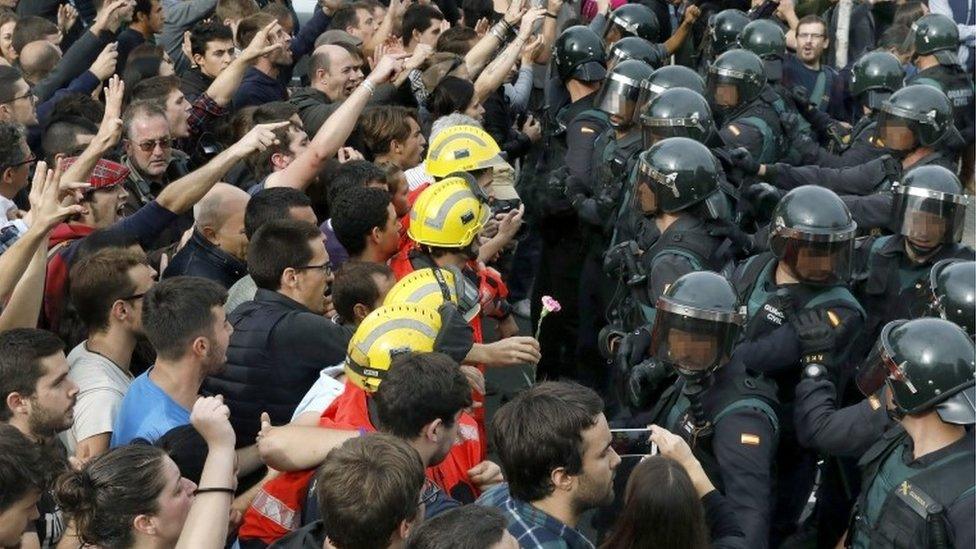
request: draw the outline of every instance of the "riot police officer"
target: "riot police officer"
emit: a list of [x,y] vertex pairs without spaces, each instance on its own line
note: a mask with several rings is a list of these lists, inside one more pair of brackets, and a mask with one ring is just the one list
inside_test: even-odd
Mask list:
[[[973,342],[961,327],[942,319],[925,318],[893,321],[884,327],[872,352],[858,372],[858,386],[867,399],[855,405],[837,410],[833,397],[835,390],[824,370],[812,365],[798,388],[797,418],[804,431],[818,432],[817,440],[829,440],[835,452],[859,456],[862,469],[861,489],[847,534],[847,547],[968,547],[976,543],[974,522],[976,482],[973,432],[967,428],[976,422],[976,372]],[[894,421],[881,423],[881,409]]]
[[[578,308],[579,300],[578,291],[583,263],[584,242],[576,212],[567,196],[568,181],[589,182],[592,177],[593,146],[596,138],[611,128],[609,117],[595,107],[595,99],[606,74],[606,58],[601,37],[585,26],[573,26],[563,31],[555,41],[552,65],[558,79],[555,83],[569,97],[570,103],[560,108],[550,100],[546,134],[546,151],[551,169],[548,183],[542,186],[537,229],[541,242],[540,268],[533,286],[532,319],[539,319],[542,295],[554,296],[562,305],[562,314],[550,318],[542,329],[540,344],[546,350],[537,372],[542,377],[577,377]],[[597,380],[582,380],[596,386]]]
[[930,275],[931,311],[934,315],[957,324],[962,328],[972,337],[976,337],[976,261],[969,261],[957,259],[945,259],[933,265]]
[[641,133],[635,123],[636,106],[641,82],[654,72],[650,66],[639,60],[626,60],[615,66],[609,73],[595,100],[595,107],[607,116],[612,127],[602,132],[592,144],[590,179],[582,179],[571,173],[567,179],[566,189],[581,222],[584,254],[579,290],[579,337],[576,355],[581,365],[581,375],[590,374],[608,381],[605,369],[583,369],[585,365],[598,365],[600,360],[597,335],[606,323],[606,311],[610,297],[611,282],[603,272],[603,255],[607,248],[613,225],[613,218],[622,190],[630,175],[636,155],[641,146]]
[[653,98],[667,89],[678,87],[687,88],[704,96],[705,90],[705,82],[703,78],[687,67],[679,65],[668,65],[657,69],[641,83],[641,92],[638,99],[637,112],[642,113]]
[[748,158],[736,157],[737,164],[747,173],[755,173],[780,189],[791,189],[801,185],[814,184],[828,188],[843,196],[861,230],[888,228],[891,223],[891,184],[900,179],[902,170],[916,166],[937,165],[955,171],[957,159],[954,149],[961,144],[961,139],[953,124],[951,106],[944,93],[931,86],[915,85],[905,87],[893,93],[890,98],[882,103],[878,117],[875,143],[885,148],[887,154],[858,166],[843,168],[830,168],[818,166],[793,167],[782,163],[771,165],[760,165]]
[[607,46],[611,46],[620,39],[630,36],[640,37],[651,43],[657,43],[660,38],[660,25],[654,12],[648,7],[641,4],[624,4],[611,12],[607,17],[606,25],[603,34],[603,38]]
[[959,64],[956,56],[960,41],[959,30],[952,19],[942,14],[929,14],[920,18],[912,24],[914,43],[913,64],[920,70],[909,79],[906,84],[925,84],[935,86],[946,94],[953,106],[955,124],[968,144],[974,143],[974,111],[976,104],[974,100],[974,84],[972,78]]
[[652,67],[659,67],[667,56],[666,51],[661,48],[659,44],[654,44],[642,38],[635,36],[627,36],[614,43],[608,50],[608,60],[607,64],[608,70],[612,70],[619,63],[626,60],[637,60],[645,63]]
[[739,48],[722,53],[708,69],[707,97],[712,105],[712,109],[720,124],[719,135],[728,148],[742,147],[748,150],[752,157],[762,163],[769,163],[779,160],[784,154],[784,135],[779,114],[761,96],[766,86],[763,61],[751,52]]
[[735,291],[724,277],[710,272],[693,272],[678,278],[657,300],[653,331],[651,355],[657,363],[678,373],[677,381],[665,391],[654,407],[635,418],[634,424],[654,423],[684,437],[712,482],[730,500],[738,523],[745,535],[745,547],[766,548],[771,511],[773,479],[772,468],[780,425],[778,417],[775,386],[765,378],[748,373],[741,363],[729,362],[729,355],[744,320]]
[[709,19],[705,39],[699,52],[698,71],[703,75],[707,74],[710,65],[716,58],[730,49],[736,47],[738,36],[749,22],[748,16],[739,9],[726,9],[717,13]]
[[851,341],[864,324],[864,310],[844,284],[849,280],[856,226],[847,207],[836,194],[822,187],[802,186],[787,193],[773,211],[769,239],[770,251],[753,256],[738,267],[731,279],[748,312],[744,336],[733,351],[733,361],[740,361],[750,370],[767,374],[777,383],[784,412],[777,462],[792,464],[778,470],[778,485],[791,487],[778,493],[772,538],[775,545],[793,529],[810,493],[816,469],[815,455],[799,447],[792,425],[794,392],[803,365],[814,360],[827,364],[835,371],[843,369],[850,361]]
[[891,217],[895,234],[870,239],[862,245],[854,287],[855,294],[868,313],[866,326],[860,337],[861,341],[859,347],[864,353],[874,343],[881,328],[889,322],[901,318],[915,318],[924,315],[929,304],[929,277],[931,268],[938,261],[949,258],[976,259],[976,254],[970,247],[960,244],[966,220],[968,197],[964,195],[958,178],[950,171],[940,166],[929,165],[911,169],[906,173],[899,186],[895,188]]

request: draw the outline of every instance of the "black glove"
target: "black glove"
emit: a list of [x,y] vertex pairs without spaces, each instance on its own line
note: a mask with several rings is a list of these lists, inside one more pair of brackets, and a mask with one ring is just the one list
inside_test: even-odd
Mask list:
[[833,365],[833,351],[835,347],[836,337],[833,325],[826,309],[808,309],[800,311],[793,316],[790,321],[796,332],[799,340],[801,351],[801,361],[804,366],[812,363],[821,364],[829,368]]
[[793,100],[797,108],[801,112],[811,110],[812,106],[809,100],[809,92],[804,86],[794,86],[790,91]]
[[720,218],[720,219],[711,220],[707,225],[707,231],[709,235],[719,238],[728,238],[740,253],[739,255],[746,256],[753,255],[755,248],[755,243],[754,236],[749,234],[744,231],[737,225],[729,220]]
[[775,187],[768,183],[756,183],[742,188],[741,193],[742,198],[752,205],[757,216],[761,219],[770,219],[773,212],[781,197],[780,191]]
[[646,408],[652,401],[652,397],[663,382],[669,378],[670,374],[669,368],[653,359],[648,359],[632,367],[626,382],[626,394],[627,400],[633,409],[638,410]]
[[639,328],[638,329],[623,336],[621,340],[614,360],[620,373],[626,377],[632,368],[646,358],[651,342],[651,334],[646,328]]
[[729,156],[732,163],[744,173],[748,175],[757,175],[761,164],[753,158],[750,152],[745,147],[740,147],[730,151]]

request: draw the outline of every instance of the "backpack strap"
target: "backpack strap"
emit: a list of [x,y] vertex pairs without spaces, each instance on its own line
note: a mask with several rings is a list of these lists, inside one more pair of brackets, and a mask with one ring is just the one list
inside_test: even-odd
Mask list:
[[763,140],[762,148],[759,156],[756,160],[762,163],[769,163],[775,160],[776,139],[766,121],[757,116],[746,116],[737,121],[746,123],[756,128],[762,134]]

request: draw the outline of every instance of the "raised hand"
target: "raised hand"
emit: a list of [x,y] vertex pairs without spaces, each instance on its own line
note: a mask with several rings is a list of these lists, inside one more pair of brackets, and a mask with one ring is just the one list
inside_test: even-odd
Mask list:
[[244,50],[240,53],[240,58],[247,62],[251,62],[255,61],[259,58],[285,46],[285,44],[276,39],[281,31],[281,26],[277,21],[273,21],[257,32],[252,40]]
[[58,8],[57,17],[57,25],[59,29],[63,34],[67,34],[74,25],[78,17],[78,11],[70,4],[65,3]]
[[486,18],[480,18],[477,22],[474,28],[479,38],[484,36],[490,28],[490,21]]
[[523,15],[526,13],[525,0],[512,0],[508,8],[505,13],[504,18],[507,23],[511,26],[513,26],[521,20]]
[[206,442],[209,448],[221,447],[233,449],[236,439],[234,431],[229,420],[230,410],[224,403],[221,395],[210,397],[200,397],[194,404],[190,416],[190,422]]
[[[30,224],[37,227],[45,232],[49,231],[69,217],[82,213],[83,208],[76,204],[62,205],[60,180],[62,171],[60,161],[56,170],[49,170],[45,161],[39,161],[36,168],[29,197],[31,208],[29,214]],[[91,187],[87,184],[75,184],[73,188],[81,189]]]
[[427,44],[420,43],[416,45],[413,53],[404,62],[404,70],[410,71],[409,70],[417,69],[434,53],[434,48]]
[[89,70],[97,77],[99,81],[104,81],[114,74],[116,71],[118,55],[118,42],[112,42],[105,47],[96,59]]
[[518,36],[526,40],[531,35],[535,23],[545,15],[547,9],[540,7],[527,10],[522,17],[518,33]]
[[402,53],[400,54],[386,54],[380,59],[367,78],[374,84],[377,85],[393,80],[399,72],[403,70],[404,62],[409,54]]
[[280,144],[280,141],[274,131],[287,126],[292,122],[288,121],[281,121],[272,123],[256,125],[243,137],[231,147],[241,156],[246,156],[255,152],[265,151],[269,146]]

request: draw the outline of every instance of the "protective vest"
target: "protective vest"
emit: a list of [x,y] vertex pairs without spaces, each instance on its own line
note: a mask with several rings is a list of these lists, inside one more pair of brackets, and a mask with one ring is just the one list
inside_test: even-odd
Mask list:
[[550,165],[554,168],[550,171],[546,182],[539,191],[538,201],[542,212],[546,215],[564,215],[572,209],[566,194],[566,181],[569,176],[569,170],[565,162],[568,149],[566,141],[566,131],[570,124],[578,120],[583,121],[590,121],[601,128],[601,134],[611,127],[608,115],[603,112],[592,107],[592,99],[589,97],[569,105],[558,112],[551,123],[553,127],[549,129],[549,137],[547,141],[547,155],[551,160]]
[[[782,157],[785,149],[784,132],[779,113],[764,99],[760,99],[753,102],[742,110],[726,125],[735,124],[747,124],[757,129],[763,138],[756,160],[764,165],[774,163]],[[763,94],[771,93],[775,95],[773,91],[766,89]],[[732,147],[736,144],[728,144]]]
[[[316,470],[284,472],[268,482],[262,487],[245,513],[239,536],[243,540],[256,539],[269,544],[301,526],[301,511],[306,498],[309,484]],[[469,415],[462,413],[459,422],[459,437],[449,453],[441,463],[426,469],[427,477],[461,503],[472,503],[479,493],[467,476],[467,471],[485,459],[477,427]],[[376,430],[370,420],[366,392],[347,381],[343,393],[323,412],[318,425],[327,428],[354,430],[361,429],[365,432],[372,432]]]
[[926,84],[937,88],[945,93],[953,107],[953,118],[959,130],[963,132],[966,126],[972,124],[976,102],[974,102],[974,84],[972,79],[959,65],[937,65],[921,71],[907,81],[905,85],[914,84]]
[[864,469],[862,490],[852,517],[847,547],[893,548],[899,549],[918,548],[952,548],[947,510],[953,503],[964,497],[971,497],[976,489],[976,474],[972,464],[976,456],[972,447],[952,453],[920,469],[906,466],[903,456],[910,447],[910,438],[902,427],[898,426],[886,432],[882,439],[868,450],[859,463]]
[[581,220],[599,227],[604,234],[609,235],[613,227],[614,214],[619,205],[623,190],[636,163],[638,154],[642,149],[642,134],[635,130],[618,142],[613,128],[600,134],[595,143],[592,164],[592,195],[595,205],[592,218],[587,218],[581,211]]
[[775,87],[767,86],[760,95],[760,100],[764,102],[775,111],[778,116],[782,130],[781,160],[792,165],[801,165],[800,144],[806,142],[814,142],[812,138],[814,132],[809,122],[797,110],[791,99],[787,100],[786,90],[779,86]]
[[663,426],[686,439],[695,456],[701,463],[707,475],[719,491],[724,491],[720,466],[713,453],[711,434],[722,419],[735,411],[746,408],[758,410],[771,424],[775,432],[779,432],[778,405],[776,384],[763,376],[755,376],[742,372],[731,374],[720,370],[712,374],[714,382],[698,397],[700,405],[694,404],[685,393],[686,381],[680,375],[674,384],[664,391],[649,416],[653,419],[652,423]]

